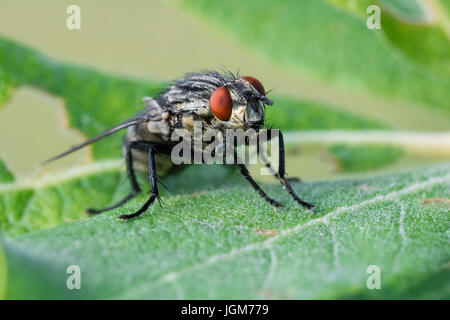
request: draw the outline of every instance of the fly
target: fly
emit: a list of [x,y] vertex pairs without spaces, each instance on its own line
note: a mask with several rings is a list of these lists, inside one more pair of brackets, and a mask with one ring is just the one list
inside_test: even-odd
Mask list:
[[[89,214],[96,214],[111,210],[121,206],[139,194],[141,190],[136,178],[135,170],[148,170],[151,190],[149,199],[142,205],[140,209],[132,213],[121,215],[120,219],[128,219],[136,217],[145,212],[152,204],[156,200],[160,201],[157,183],[157,170],[160,175],[172,173],[182,167],[173,164],[170,157],[173,147],[178,143],[170,140],[172,133],[178,128],[183,128],[192,133],[193,121],[200,121],[207,127],[218,129],[223,133],[227,129],[247,129],[251,128],[257,131],[264,125],[265,106],[274,104],[266,95],[264,87],[258,79],[249,76],[237,77],[230,72],[220,73],[212,70],[200,73],[190,73],[172,84],[154,99],[149,97],[143,99],[146,108],[131,119],[125,121],[93,138],[86,141],[46,161],[54,161],[123,129],[127,129],[123,145],[123,152],[125,160],[127,173],[131,188],[130,193],[114,205],[101,209],[86,209]],[[313,205],[302,200],[294,191],[285,175],[285,154],[283,136],[279,131],[279,161],[278,170],[274,174],[295,201],[306,208],[311,209]],[[254,180],[244,164],[236,164],[239,168],[241,173],[262,198],[277,209],[282,204],[268,196]]]

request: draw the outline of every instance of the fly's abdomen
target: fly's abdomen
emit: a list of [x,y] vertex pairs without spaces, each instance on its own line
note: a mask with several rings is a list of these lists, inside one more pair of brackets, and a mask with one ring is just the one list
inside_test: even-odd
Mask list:
[[[157,173],[158,171],[158,176],[166,176],[180,170],[185,166],[181,165],[174,165],[171,160],[170,155],[160,154],[155,154],[155,162]],[[148,152],[137,150],[132,150],[133,163],[133,167],[137,170],[147,175],[149,171],[148,168]]]
[[[125,150],[125,146],[135,141],[138,141],[165,145],[169,147],[171,146],[169,127],[165,120],[161,120],[156,122],[146,122],[136,126],[128,127],[124,142],[124,152]],[[159,176],[165,176],[180,170],[185,166],[182,165],[173,165],[170,155],[159,153],[155,154],[155,164]],[[132,151],[133,167],[137,170],[146,174],[148,174],[148,152],[134,149]]]

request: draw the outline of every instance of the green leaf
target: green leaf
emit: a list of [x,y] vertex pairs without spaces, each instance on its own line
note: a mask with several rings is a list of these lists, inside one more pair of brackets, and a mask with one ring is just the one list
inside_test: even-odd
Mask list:
[[[0,184],[0,229],[8,238],[32,231],[51,228],[63,223],[70,222],[87,217],[84,211],[88,208],[105,207],[123,198],[129,191],[129,186],[124,169],[123,159],[93,162],[87,165],[69,168],[63,172],[50,174],[37,178],[10,183]],[[245,183],[232,170],[220,165],[208,166],[193,166],[176,175],[165,177],[164,184],[168,189],[162,188],[160,192],[163,196],[167,193],[172,194],[194,193],[198,190],[212,189]],[[146,177],[138,173],[138,179],[145,193],[149,189]]]
[[[0,86],[0,102],[2,102],[1,90],[2,86],[9,88],[21,85],[29,85],[37,87],[62,98],[65,102],[66,111],[68,115],[68,122],[71,127],[78,129],[87,136],[93,136],[133,116],[143,108],[142,97],[154,95],[161,90],[162,84],[141,81],[130,79],[123,79],[116,76],[107,75],[87,68],[61,63],[36,51],[6,39],[0,38]],[[120,148],[116,148],[121,142],[121,136],[112,136],[111,138],[101,141],[93,146],[94,158],[102,159],[120,156]]]
[[114,197],[115,192],[120,192],[120,174],[118,170],[122,167],[122,161],[106,161],[95,163],[82,167],[75,167],[56,174],[48,174],[42,178],[29,180],[22,180],[12,183],[0,184],[0,230],[9,235],[19,234],[38,229],[44,229],[53,227],[62,223],[77,220],[86,216],[85,209],[92,206],[105,204]]
[[14,180],[14,176],[13,175],[8,169],[2,160],[0,158],[0,183],[6,182],[10,182]]
[[[7,276],[6,274],[7,266],[3,251],[3,249],[0,245],[0,299],[4,299],[5,292],[6,288]],[[1,233],[0,235],[1,237]]]
[[[9,98],[11,89],[13,87],[14,83],[3,69],[0,69],[0,104],[7,100]],[[0,61],[2,60],[1,57],[1,49],[0,52]]]
[[410,23],[417,23],[424,24],[429,21],[430,18],[428,10],[432,10],[425,5],[425,4],[419,0],[392,0],[388,1],[384,0],[378,0],[379,4],[380,3],[400,20],[401,19],[406,21]]
[[[450,163],[410,172],[371,179],[295,184],[294,189],[307,200],[317,205],[313,212],[307,212],[292,201],[287,193],[278,185],[267,187],[269,193],[284,203],[286,208],[275,211],[268,205],[247,185],[226,184],[218,189],[198,184],[198,192],[163,196],[165,204],[161,209],[156,203],[146,214],[132,221],[120,221],[117,215],[137,209],[148,195],[142,196],[123,207],[108,213],[13,238],[2,242],[8,264],[6,290],[6,298],[185,298],[189,299],[214,298],[392,298],[450,298],[450,273],[448,267],[450,248],[448,244],[449,222],[448,209],[428,204],[436,199],[445,199],[450,191]],[[81,290],[67,290],[66,285],[68,265],[78,265],[81,269]],[[369,275],[367,269],[372,264],[381,268],[381,290],[370,290],[365,286]],[[109,192],[96,188],[97,192]]]

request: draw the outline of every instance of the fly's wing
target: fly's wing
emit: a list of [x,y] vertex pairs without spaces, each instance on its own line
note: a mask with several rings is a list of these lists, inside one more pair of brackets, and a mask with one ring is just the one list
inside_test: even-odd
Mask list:
[[162,109],[156,101],[151,98],[147,97],[143,99],[143,100],[147,108],[136,116],[119,124],[116,126],[102,133],[97,136],[86,141],[78,145],[74,146],[70,149],[47,160],[42,164],[45,164],[61,158],[83,148],[100,140],[108,136],[121,130],[144,122],[151,121],[157,121],[162,119]]

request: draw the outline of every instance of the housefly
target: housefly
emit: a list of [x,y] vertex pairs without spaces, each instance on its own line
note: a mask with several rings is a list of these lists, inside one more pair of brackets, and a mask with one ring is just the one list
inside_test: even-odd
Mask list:
[[[191,73],[174,82],[166,89],[153,99],[149,97],[143,99],[146,108],[131,119],[125,121],[93,138],[82,143],[46,161],[48,162],[58,159],[93,143],[123,129],[127,129],[123,145],[123,152],[125,160],[127,173],[131,188],[130,193],[117,203],[106,208],[100,209],[87,209],[88,213],[95,214],[111,210],[121,206],[139,194],[141,190],[136,178],[135,170],[148,170],[151,190],[149,199],[135,212],[128,214],[121,215],[122,220],[136,217],[144,213],[156,199],[160,201],[157,183],[157,172],[161,175],[170,173],[180,168],[171,161],[171,152],[177,142],[171,141],[170,137],[175,129],[182,128],[192,135],[195,121],[201,121],[204,126],[217,129],[222,132],[228,129],[247,129],[251,128],[257,131],[264,125],[265,106],[274,104],[266,95],[264,87],[260,81],[250,76],[238,77],[229,72],[206,71],[199,73]],[[283,136],[279,131],[278,152],[278,169],[274,174],[294,200],[301,205],[309,209],[315,206],[302,200],[294,191],[285,175],[285,154]],[[240,172],[263,199],[276,208],[281,207],[280,203],[267,195],[251,176],[245,164],[236,164],[239,168]]]

